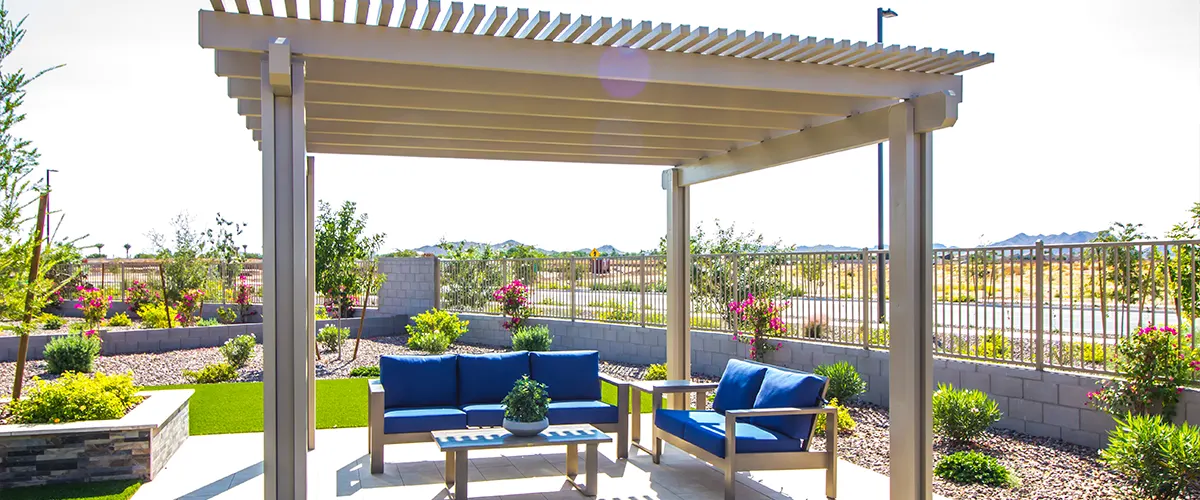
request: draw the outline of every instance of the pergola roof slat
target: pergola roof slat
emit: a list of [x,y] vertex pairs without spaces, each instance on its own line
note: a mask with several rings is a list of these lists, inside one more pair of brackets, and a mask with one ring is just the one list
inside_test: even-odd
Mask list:
[[397,27],[402,28],[410,28],[416,16],[417,10],[419,9],[417,0],[405,0],[400,15]]
[[225,12],[225,8],[222,0],[210,0],[210,4],[214,11],[219,12]]
[[369,0],[357,0],[356,13],[356,23],[360,25],[367,25],[369,8],[370,4]]
[[518,8],[513,16],[504,23],[496,34],[496,36],[509,38],[513,38],[523,27],[529,19],[529,11],[525,8]]
[[550,13],[546,11],[540,11],[531,18],[515,37],[521,39],[536,39],[550,22]]
[[259,2],[262,14],[266,16],[274,16],[274,10],[272,0],[260,0]]
[[763,52],[768,52],[777,47],[782,42],[783,38],[781,34],[775,33],[764,38],[757,44],[737,54],[738,57],[749,58],[761,58],[759,57]]
[[717,55],[724,51],[726,48],[739,43],[746,38],[746,34],[744,30],[738,30],[723,37],[706,50],[701,53],[705,55]]
[[456,31],[457,33],[474,34],[486,16],[486,6],[475,4],[469,12],[467,12],[460,31]]
[[570,26],[572,15],[564,13],[553,18],[542,31],[534,38],[537,40],[549,40],[553,41],[558,38],[561,33]]
[[582,33],[576,38],[575,43],[587,45],[591,45],[613,27],[612,21],[612,17],[602,17],[599,21],[592,24]]
[[441,9],[440,0],[428,0],[426,7],[418,23],[412,27],[430,31],[435,25]]
[[336,23],[341,23],[345,21],[346,3],[351,0],[333,0],[333,17],[332,21]]
[[247,0],[235,0],[235,5],[239,14],[250,14],[249,6]]
[[468,151],[448,149],[408,149],[316,144],[310,144],[306,150],[311,153],[327,154],[373,155],[440,158],[471,159],[537,162],[578,163],[593,164],[597,163],[639,165],[674,166],[676,161],[667,159],[614,157],[602,154],[588,155],[570,155],[535,153],[520,153],[485,151]]
[[392,16],[394,9],[394,0],[381,0],[380,7],[378,15],[377,26],[386,27],[390,26]]
[[485,35],[495,35],[507,18],[507,8],[503,7],[495,7],[481,26],[478,34]]
[[591,42],[594,45],[609,45],[611,42],[615,42],[634,29],[633,22],[628,19],[623,19],[613,24]]
[[629,47],[637,49],[646,48],[654,45],[673,33],[671,23],[660,23],[648,32],[630,43]]
[[573,43],[591,28],[591,16],[580,16],[565,29],[562,34],[555,38],[549,40],[567,43]]
[[309,0],[309,10],[310,20],[318,21],[322,20],[322,4],[321,0]]
[[285,12],[286,17],[294,19],[298,18],[297,0],[284,0]]
[[465,140],[459,139],[419,138],[342,135],[337,134],[309,133],[306,142],[313,144],[414,149],[430,149],[468,151],[485,151],[511,153],[558,154],[565,155],[607,155],[625,158],[665,159],[677,162],[698,158],[704,155],[704,151],[694,150],[680,150],[608,147],[593,145],[565,145],[533,143]]
[[464,6],[462,1],[455,1],[450,3],[450,10],[446,12],[441,21],[435,29],[438,31],[447,32],[454,32],[463,14]]

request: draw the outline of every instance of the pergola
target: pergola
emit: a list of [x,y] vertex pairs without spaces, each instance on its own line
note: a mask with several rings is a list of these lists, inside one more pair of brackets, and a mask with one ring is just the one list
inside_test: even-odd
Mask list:
[[932,444],[931,235],[932,131],[954,125],[963,93],[960,72],[992,62],[993,54],[874,44],[561,14],[429,0],[333,0],[333,12],[321,11],[321,0],[309,0],[307,17],[295,0],[262,1],[252,12],[247,0],[211,0],[213,10],[199,13],[199,45],[215,51],[216,75],[228,78],[228,92],[262,151],[264,216],[265,498],[306,498],[306,450],[314,447],[314,350],[313,153],[665,166],[661,184],[667,195],[667,363],[670,379],[687,379],[690,373],[689,190],[692,185],[885,141],[890,142],[890,332],[891,498],[931,499]]

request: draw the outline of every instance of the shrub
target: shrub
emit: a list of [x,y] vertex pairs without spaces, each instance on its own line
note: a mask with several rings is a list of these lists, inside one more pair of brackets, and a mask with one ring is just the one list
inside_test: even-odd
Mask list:
[[442,353],[456,340],[464,333],[469,325],[469,321],[459,320],[456,314],[436,309],[432,309],[419,314],[413,318],[414,324],[405,326],[409,336],[407,347],[433,353]]
[[98,372],[94,378],[85,374],[67,373],[53,381],[46,381],[35,377],[33,387],[20,399],[10,402],[8,407],[15,422],[32,424],[117,419],[125,415],[127,411],[141,401],[142,397],[135,395],[141,389],[133,385],[132,375],[106,375]]
[[885,322],[880,324],[871,331],[868,340],[870,345],[875,346],[890,346],[890,328],[888,323]]
[[625,303],[615,300],[607,300],[598,305],[604,309],[596,313],[596,319],[600,321],[617,322],[634,322],[639,318],[633,301]]
[[143,307],[138,314],[142,320],[142,328],[154,328],[159,329],[171,326],[179,326],[175,323],[168,323],[168,318],[176,315],[176,310],[173,308],[168,308],[162,304],[152,304]]
[[208,319],[201,319],[196,322],[194,326],[199,326],[203,327],[208,326],[220,326],[221,324],[219,320],[210,318]]
[[520,279],[515,279],[510,283],[505,285],[493,292],[493,299],[501,304],[502,312],[508,319],[502,326],[507,330],[513,332],[527,321],[532,312],[528,307],[530,293]]
[[73,322],[68,324],[68,333],[80,334],[88,329],[88,325],[84,322]]
[[99,325],[106,318],[109,307],[111,304],[112,297],[105,294],[104,291],[90,286],[77,286],[78,294],[76,308],[82,310],[84,320],[90,325]]
[[249,334],[245,334],[228,340],[218,349],[228,364],[236,369],[243,368],[253,355],[256,342],[255,337]]
[[379,366],[360,366],[352,369],[348,374],[352,377],[380,377],[380,370]]
[[937,476],[950,481],[961,483],[974,483],[997,487],[1012,487],[1016,485],[1015,477],[1002,465],[995,458],[973,451],[960,451],[946,456],[935,465],[934,472]]
[[552,339],[548,326],[544,325],[523,325],[515,331],[512,337],[512,349],[515,351],[536,351],[540,352],[549,351]]
[[62,327],[64,323],[63,319],[55,315],[51,315],[44,319],[42,326],[42,330],[56,330]]
[[317,342],[323,347],[325,351],[331,351],[338,350],[342,344],[349,336],[349,328],[340,328],[333,325],[328,325],[319,330],[316,337]]
[[[838,400],[835,398],[829,401],[829,405],[837,407],[837,431],[839,434],[846,433],[852,433],[856,427],[857,423],[853,419],[846,407],[840,404]],[[816,436],[820,436],[824,434],[827,414],[821,413],[816,416],[814,424]]]
[[183,370],[182,375],[192,383],[197,383],[202,384],[226,382],[235,379],[237,375],[236,369],[228,363],[223,362],[207,365],[199,371]]
[[997,403],[982,392],[974,389],[955,389],[951,384],[940,384],[933,397],[933,424],[935,432],[953,441],[962,442],[969,442],[981,435],[987,428],[1001,418]]
[[1197,486],[1200,481],[1200,427],[1188,425],[1176,426],[1164,421],[1158,416],[1128,414],[1122,419],[1118,419],[1116,428],[1109,432],[1109,446],[1100,452],[1101,460],[1121,473],[1131,478],[1143,498],[1160,499],[1182,498],[1188,486]]
[[174,318],[180,326],[190,326],[194,325],[198,318],[201,310],[205,293],[203,289],[194,289],[184,291],[181,299],[177,305],[177,311]]
[[[232,308],[219,307],[217,310],[217,321],[221,324],[232,324],[238,322],[238,314],[236,310]],[[322,310],[319,307],[318,310]]]
[[506,395],[502,402],[505,406],[504,418],[516,422],[537,422],[546,418],[550,401],[546,385],[531,379],[526,375],[514,383],[512,390]]
[[828,332],[829,326],[823,317],[811,317],[806,320],[802,327],[803,336],[806,338],[824,338]]
[[866,390],[867,386],[853,366],[844,360],[833,364],[821,365],[816,368],[815,374],[828,378],[828,388],[826,392],[826,399],[835,400],[846,402],[851,402]]
[[767,353],[782,349],[782,342],[771,342],[767,337],[785,335],[789,330],[782,317],[783,310],[790,306],[788,302],[779,303],[770,300],[756,299],[753,294],[749,294],[745,300],[729,302],[728,306],[729,312],[741,321],[738,324],[738,330],[734,332],[732,339],[750,345],[749,352],[751,358],[756,361],[764,361]]
[[125,299],[129,306],[129,311],[138,314],[143,306],[159,302],[160,298],[157,293],[152,291],[148,283],[138,280],[134,280],[129,288],[126,289]]
[[960,352],[962,354],[972,355],[980,357],[995,359],[1008,359],[1011,353],[1011,341],[999,332],[989,332],[981,338],[977,339],[977,343],[965,346]]
[[667,368],[665,363],[660,364],[652,364],[648,366],[642,378],[647,381],[660,380],[667,380]]
[[99,354],[102,342],[98,334],[93,329],[79,334],[70,333],[65,336],[50,341],[45,347],[43,356],[47,364],[47,371],[54,374],[60,374],[66,372],[75,372],[86,373],[92,371],[95,357]]
[[[230,321],[230,323],[241,321],[244,322],[257,313],[253,308],[252,300],[255,295],[253,287],[248,282],[248,277],[244,274],[240,274],[238,278],[238,284],[233,292],[234,296],[234,302],[237,306],[237,311],[229,310],[237,315],[234,321]],[[324,308],[317,308],[316,313],[319,319],[328,319],[328,315]]]
[[[1149,326],[1118,342],[1113,363],[1116,372],[1125,378],[1104,381],[1102,390],[1089,394],[1090,405],[1115,415],[1130,413],[1145,415],[1161,413],[1167,420],[1173,419],[1183,386],[1193,380],[1200,371],[1200,350],[1190,350],[1180,344],[1180,336],[1173,328]],[[1191,334],[1184,337],[1190,341]]]
[[126,313],[118,313],[108,320],[107,325],[114,327],[127,327],[132,325],[132,321]]

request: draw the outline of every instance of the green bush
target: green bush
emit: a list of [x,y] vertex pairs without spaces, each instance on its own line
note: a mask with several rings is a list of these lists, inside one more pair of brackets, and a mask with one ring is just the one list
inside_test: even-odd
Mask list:
[[[222,324],[233,324],[237,322],[239,318],[239,314],[236,309],[232,308],[219,307],[217,310],[217,320]],[[317,310],[323,310],[323,308],[317,308]]]
[[132,321],[126,313],[118,313],[111,318],[107,321],[107,325],[113,327],[126,327],[132,325]]
[[236,369],[228,363],[223,362],[207,365],[199,371],[183,370],[182,375],[192,383],[206,384],[211,383],[218,383],[231,381],[237,377]]
[[822,317],[813,317],[807,319],[802,326],[802,333],[805,338],[824,338],[829,332],[830,328],[827,322]]
[[595,314],[596,319],[600,321],[615,322],[635,322],[638,318],[638,314],[636,311],[636,307],[632,301],[625,303],[614,300],[610,300],[599,304],[603,309]]
[[546,385],[530,379],[527,375],[516,381],[512,389],[501,402],[505,405],[505,418],[515,422],[537,422],[546,418],[550,401]]
[[1156,416],[1128,414],[1124,419],[1118,419],[1116,428],[1109,433],[1109,446],[1100,452],[1101,460],[1122,474],[1131,478],[1144,499],[1169,499],[1182,498],[1188,487],[1200,486],[1200,427],[1185,424],[1176,426]]
[[325,351],[334,351],[339,349],[344,341],[349,337],[349,328],[339,328],[333,325],[328,325],[319,330],[316,337],[317,342],[322,346]]
[[934,472],[937,476],[950,481],[961,483],[974,483],[997,487],[1012,487],[1016,485],[1016,479],[1009,471],[994,458],[974,451],[961,451],[946,456],[935,465]]
[[459,320],[456,314],[436,309],[432,309],[419,314],[413,318],[414,324],[405,326],[409,337],[406,345],[412,349],[420,350],[436,354],[443,352],[466,331],[470,321]]
[[512,349],[515,351],[535,351],[540,352],[549,351],[552,339],[548,326],[544,325],[523,325],[518,327],[512,338]]
[[88,325],[82,321],[74,322],[68,324],[68,333],[80,334],[88,329]]
[[[837,407],[837,431],[839,434],[846,433],[852,433],[856,427],[856,423],[845,406],[841,405],[838,400],[835,398],[829,401],[829,405]],[[816,416],[814,424],[815,428],[815,434],[818,438],[824,434],[826,422],[826,413],[821,413]]]
[[379,366],[360,366],[352,369],[348,374],[352,377],[380,377],[380,370]]
[[830,400],[837,400],[845,402],[850,402],[866,391],[867,386],[853,366],[844,360],[833,364],[821,365],[816,368],[815,374],[828,378],[828,388],[826,392],[826,398]]
[[42,324],[42,330],[56,330],[62,327],[64,323],[63,319],[54,315],[50,315],[45,318]]
[[[177,313],[176,308],[167,308],[162,304],[147,304],[142,306],[138,313],[142,320],[142,327],[152,329],[160,329],[180,325],[173,319]],[[167,322],[170,317],[170,323]]]
[[648,366],[642,378],[647,381],[660,380],[667,380],[667,368],[665,363],[660,364],[652,364]]
[[140,388],[133,386],[132,375],[106,375],[98,372],[94,378],[85,374],[67,373],[53,381],[47,381],[34,377],[34,384],[22,398],[8,403],[14,422],[32,424],[117,419],[125,415],[127,411],[141,401],[142,397],[136,395]]
[[974,389],[955,389],[951,384],[940,384],[933,397],[933,424],[935,432],[953,441],[962,442],[969,442],[980,436],[987,428],[1001,418],[997,403],[982,392]]
[[94,333],[70,333],[65,336],[50,341],[44,348],[43,356],[47,364],[47,371],[54,374],[60,374],[66,372],[75,372],[86,373],[92,371],[94,360],[101,350],[101,341],[99,335]]
[[218,349],[228,364],[236,369],[244,367],[251,357],[253,356],[256,343],[255,337],[249,334],[245,334],[228,340]]
[[875,328],[871,332],[869,336],[869,345],[876,346],[890,346],[890,328],[887,322],[881,323]]
[[201,319],[196,322],[194,326],[199,326],[203,327],[208,326],[219,326],[222,324],[218,319],[211,318],[207,319]]

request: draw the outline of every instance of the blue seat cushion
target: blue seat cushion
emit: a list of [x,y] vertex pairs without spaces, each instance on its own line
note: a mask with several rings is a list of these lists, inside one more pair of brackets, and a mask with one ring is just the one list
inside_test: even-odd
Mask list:
[[601,396],[599,373],[598,351],[561,351],[557,352],[530,352],[531,378],[547,385],[550,399],[562,401],[599,400]]
[[443,355],[439,356],[380,356],[380,379],[384,389],[384,408],[408,407],[413,408],[444,407],[457,407],[457,364],[455,355]]
[[395,408],[384,410],[384,434],[426,432],[440,430],[465,429],[467,425],[465,413],[457,408],[449,407],[432,407],[428,408]]
[[[656,414],[656,423],[657,427],[705,450],[719,457],[725,458],[725,445],[724,416],[714,411],[660,410]],[[802,451],[802,442],[772,430],[760,427],[740,419],[736,424],[736,453],[793,452]]]
[[617,423],[619,414],[617,407],[598,401],[552,401],[549,406],[548,416],[551,425],[578,424],[596,424]]
[[460,408],[466,413],[466,425],[474,427],[497,427],[502,425],[504,416],[505,408],[503,404],[496,403],[494,404],[477,404],[465,405]]
[[500,403],[507,394],[512,390],[514,383],[522,377],[530,374],[529,354],[525,352],[470,355],[458,355],[458,402],[459,406],[483,403]]
[[746,362],[741,360],[730,359],[724,372],[720,378],[713,402],[713,408],[718,412],[723,413],[727,410],[747,409],[752,408],[760,386],[766,373],[767,367]]
[[[808,408],[821,406],[826,379],[817,375],[780,370],[775,368],[769,368],[763,380],[752,408],[776,408],[787,407]],[[815,415],[803,415],[801,416],[785,416],[755,417],[748,420],[755,425],[778,432],[795,439],[804,441],[809,439]]]

